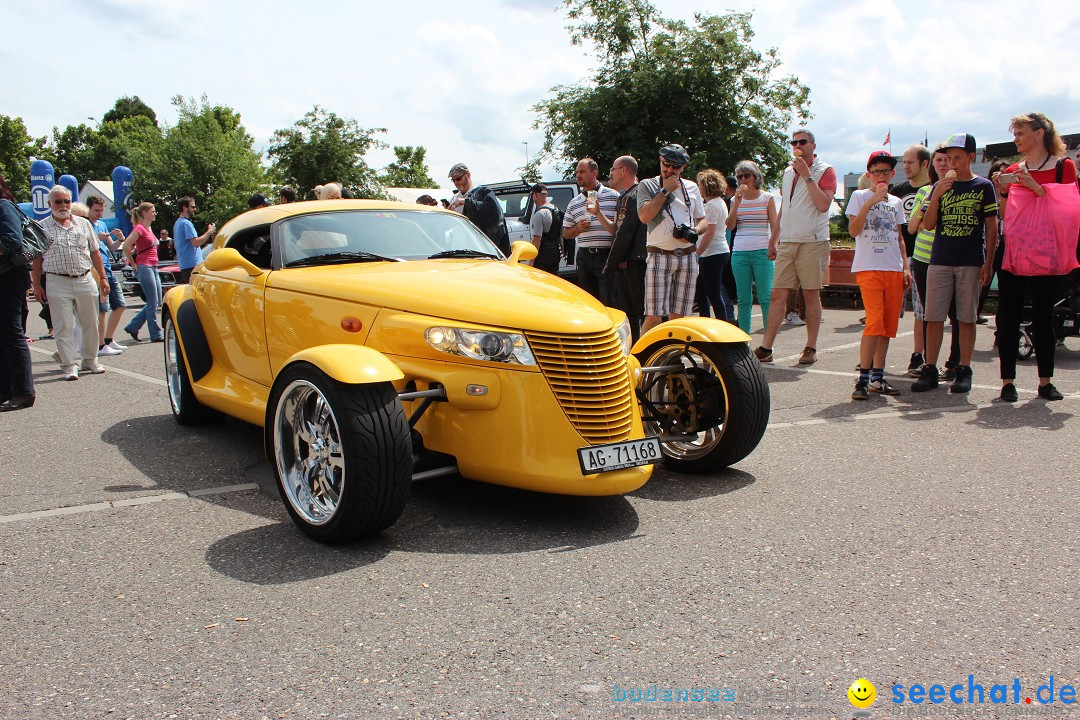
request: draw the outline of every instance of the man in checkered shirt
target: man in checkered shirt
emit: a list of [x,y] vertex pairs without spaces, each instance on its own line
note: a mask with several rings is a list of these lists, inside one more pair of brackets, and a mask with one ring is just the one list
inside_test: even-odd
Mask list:
[[[101,257],[95,231],[87,219],[71,214],[71,194],[64,186],[53,186],[48,197],[51,215],[40,223],[53,243],[43,256],[35,260],[32,276],[35,297],[40,302],[49,302],[59,358],[64,380],[78,380],[80,370],[93,374],[104,373],[104,367],[97,363],[99,294],[106,297],[110,288]],[[40,279],[42,271],[48,275],[48,298]],[[76,322],[81,330],[81,348],[76,347],[75,330]],[[96,277],[90,272],[96,270]]]

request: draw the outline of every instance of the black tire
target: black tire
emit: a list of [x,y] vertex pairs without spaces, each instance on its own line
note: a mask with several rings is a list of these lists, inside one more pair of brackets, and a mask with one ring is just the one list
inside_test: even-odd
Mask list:
[[[675,471],[698,474],[718,471],[743,459],[756,448],[768,425],[771,403],[769,387],[763,371],[746,343],[694,343],[658,343],[637,357],[645,367],[682,363],[685,369],[683,373],[646,375],[639,390],[647,434],[663,435],[671,431],[693,435],[693,439],[661,441],[665,465]],[[659,408],[673,424],[667,426],[649,416]]]
[[176,326],[170,313],[166,312],[164,316],[164,357],[166,381],[170,405],[174,418],[178,424],[187,426],[202,424],[216,420],[221,416],[219,412],[202,404],[194,394],[190,377],[183,355]]
[[298,363],[286,369],[275,382],[268,405],[265,429],[267,446],[281,496],[289,514],[303,532],[319,542],[341,543],[376,534],[396,522],[405,508],[412,479],[412,445],[408,421],[393,386],[388,382],[352,385],[336,381],[309,363]]

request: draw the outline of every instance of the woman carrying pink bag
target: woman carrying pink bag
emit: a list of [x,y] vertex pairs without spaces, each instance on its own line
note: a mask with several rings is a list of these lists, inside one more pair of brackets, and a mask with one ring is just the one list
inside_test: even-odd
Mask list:
[[1026,291],[1031,293],[1033,343],[1038,367],[1039,383],[1038,396],[1047,400],[1059,400],[1064,397],[1052,384],[1056,341],[1053,325],[1053,307],[1066,275],[1077,267],[1077,239],[1080,232],[1080,194],[1078,190],[1076,169],[1051,121],[1041,113],[1015,115],[1010,125],[1018,151],[1025,158],[994,177],[1000,196],[1007,197],[1004,220],[1005,251],[998,284],[998,354],[1002,381],[1001,400],[1014,403],[1018,398],[1015,381],[1020,329]]

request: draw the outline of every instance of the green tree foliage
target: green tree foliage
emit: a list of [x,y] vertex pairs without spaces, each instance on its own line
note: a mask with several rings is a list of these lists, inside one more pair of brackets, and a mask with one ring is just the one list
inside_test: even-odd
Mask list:
[[93,128],[85,124],[75,126],[69,126],[61,132],[58,127],[53,127],[50,147],[56,172],[70,174],[76,177],[81,184],[89,180],[110,178],[111,167],[106,169],[102,168],[95,157],[99,143],[98,132]]
[[317,105],[291,127],[277,130],[272,137],[267,153],[273,161],[273,170],[275,177],[294,187],[301,199],[313,199],[313,186],[330,182],[340,182],[362,198],[385,198],[375,171],[363,159],[370,149],[386,146],[374,136],[386,130],[381,128],[367,129],[360,127],[356,120],[339,116]]
[[132,168],[135,178],[133,193],[138,201],[149,200],[158,205],[159,225],[170,229],[177,216],[176,200],[185,195],[195,198],[201,221],[221,223],[247,209],[247,200],[251,194],[262,189],[266,181],[259,154],[253,150],[253,139],[245,130],[239,114],[229,107],[209,104],[205,95],[199,102],[176,95],[172,101],[178,112],[177,124],[166,128],[159,151],[153,156],[142,154]]
[[156,128],[157,124],[156,112],[137,96],[125,96],[118,99],[110,110],[105,113],[102,119],[102,123],[113,122],[127,118],[140,117],[147,117]]
[[579,157],[592,156],[604,167],[621,154],[632,154],[640,161],[642,177],[658,174],[658,147],[671,142],[682,144],[691,154],[690,172],[709,167],[730,171],[739,160],[752,159],[760,163],[767,180],[777,182],[789,158],[785,135],[796,117],[802,122],[808,118],[809,89],[792,76],[779,76],[780,61],[775,48],[762,53],[749,46],[753,36],[750,13],[696,14],[692,24],[663,17],[648,0],[562,0],[572,21],[571,38],[576,44],[593,43],[598,69],[588,85],[553,88],[554,96],[535,105],[536,127],[545,131],[544,158],[560,161],[568,174]]
[[52,160],[47,150],[44,138],[35,139],[30,136],[22,118],[0,115],[0,169],[3,173],[9,188],[18,202],[30,201],[29,173],[31,156],[42,159]]
[[426,150],[425,146],[394,146],[393,151],[397,159],[388,165],[379,179],[380,183],[387,187],[422,188],[435,189],[439,187],[438,183],[429,176],[429,169],[425,162]]
[[96,130],[86,125],[69,126],[62,131],[54,127],[49,148],[57,174],[72,174],[82,183],[88,180],[107,180],[116,166],[125,165],[134,171],[142,169],[146,162],[154,162],[162,147],[163,133],[147,116],[138,115],[102,123]]

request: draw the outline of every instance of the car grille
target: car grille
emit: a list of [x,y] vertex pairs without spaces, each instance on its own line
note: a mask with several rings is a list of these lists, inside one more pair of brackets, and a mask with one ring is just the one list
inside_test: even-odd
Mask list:
[[633,407],[631,394],[632,390],[625,356],[622,352],[620,341],[613,330],[602,333],[580,336],[555,335],[539,333],[526,333],[527,339],[539,366],[566,415],[576,430],[591,444],[620,441],[628,438],[631,430]]

